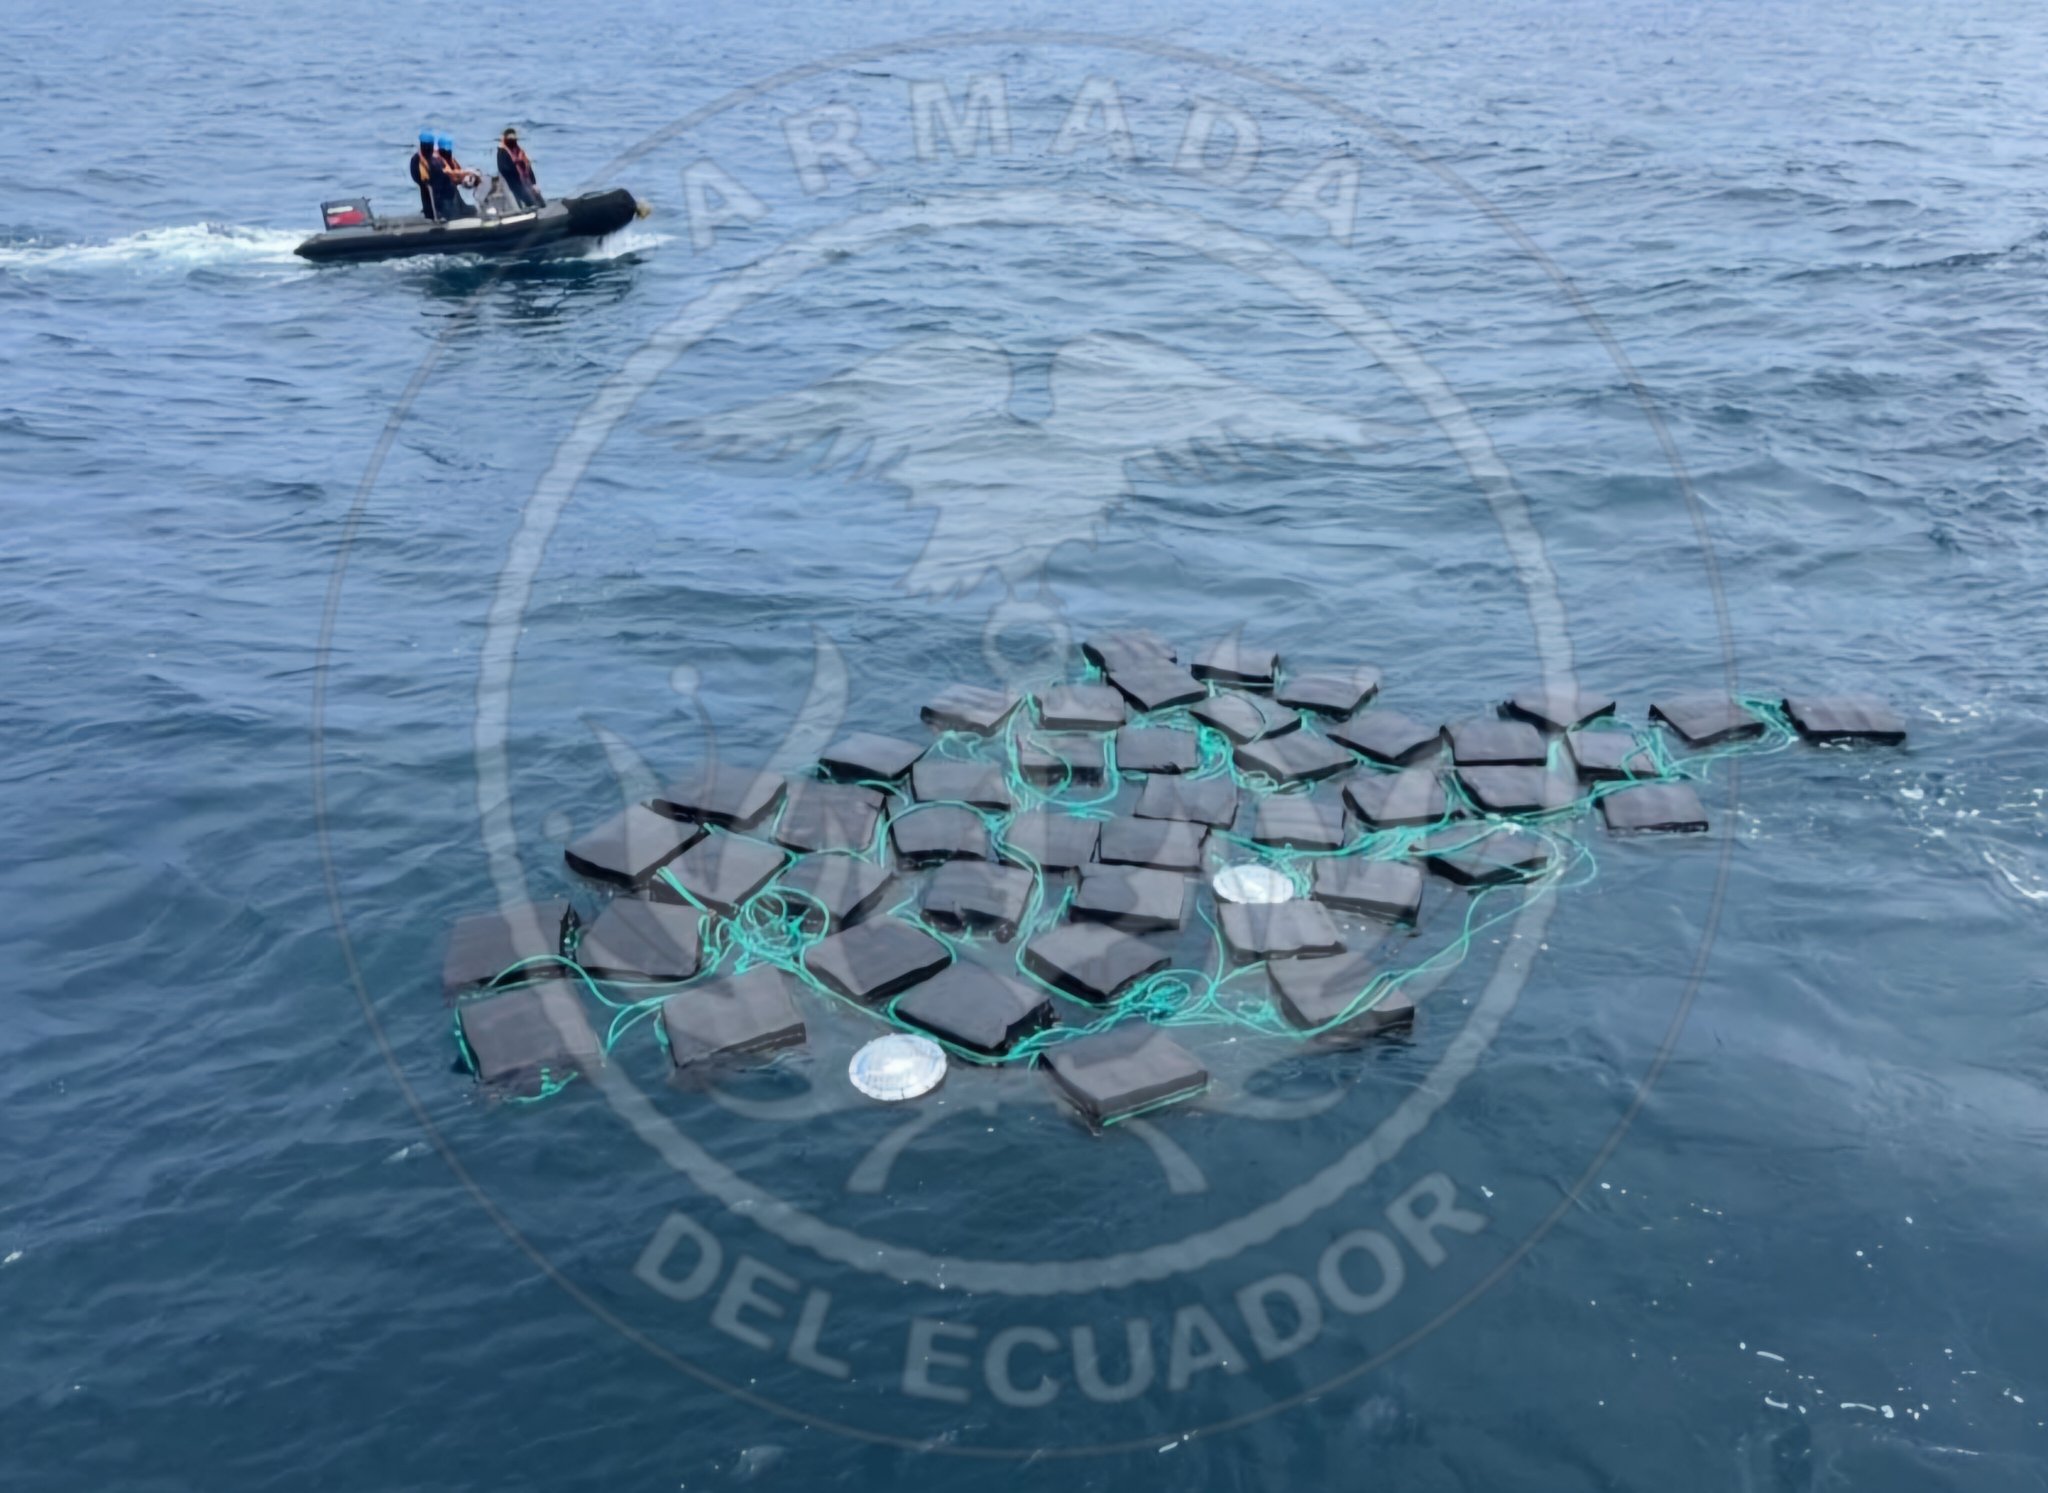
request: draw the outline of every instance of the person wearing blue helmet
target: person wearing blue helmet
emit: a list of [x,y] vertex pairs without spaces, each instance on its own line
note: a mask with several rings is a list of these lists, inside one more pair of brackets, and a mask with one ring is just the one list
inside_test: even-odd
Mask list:
[[452,137],[444,133],[436,136],[436,152],[445,183],[445,194],[436,192],[440,208],[439,216],[445,219],[477,216],[477,209],[462,198],[459,188],[480,186],[482,178],[478,173],[462,166],[454,155]]
[[422,129],[418,136],[418,148],[409,159],[408,167],[410,176],[419,190],[422,216],[432,219],[438,217],[433,186],[433,167],[436,160],[436,135],[432,130]]

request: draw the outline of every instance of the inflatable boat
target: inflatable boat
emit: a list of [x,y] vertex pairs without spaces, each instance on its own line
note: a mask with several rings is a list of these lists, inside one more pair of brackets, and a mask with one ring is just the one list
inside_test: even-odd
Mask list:
[[324,231],[301,243],[294,252],[309,260],[324,262],[373,260],[427,254],[502,254],[517,253],[573,239],[595,239],[617,231],[648,210],[628,190],[616,189],[551,201],[539,208],[504,212],[485,207],[472,216],[439,221],[414,214],[379,216],[372,211],[366,198],[323,203]]

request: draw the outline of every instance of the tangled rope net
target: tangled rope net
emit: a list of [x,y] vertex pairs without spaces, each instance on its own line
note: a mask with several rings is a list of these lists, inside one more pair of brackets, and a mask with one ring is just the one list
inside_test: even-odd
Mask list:
[[[1414,861],[1422,852],[1440,856],[1478,846],[1507,827],[1542,843],[1541,868],[1517,880],[1471,886],[1449,936],[1421,957],[1377,968],[1334,1016],[1304,1027],[1282,1014],[1262,977],[1266,962],[1232,957],[1205,888],[1194,913],[1204,932],[1199,955],[1133,981],[1096,1006],[1083,1007],[1038,975],[1024,957],[1030,940],[1064,921],[1075,895],[1008,835],[1020,815],[1039,812],[1106,822],[1132,774],[1118,770],[1114,735],[1103,736],[1101,784],[1083,783],[1070,764],[1046,781],[1045,754],[1069,730],[1045,728],[1034,699],[1011,711],[990,735],[955,729],[939,731],[925,758],[999,769],[1011,807],[999,810],[952,800],[898,803],[899,782],[865,781],[894,811],[877,815],[871,842],[859,850],[814,850],[889,867],[889,831],[910,817],[943,809],[971,811],[986,828],[997,860],[1030,872],[1030,894],[1017,925],[998,934],[942,929],[923,913],[915,889],[885,910],[937,940],[954,960],[995,961],[1021,981],[1059,997],[1063,1020],[1029,1032],[998,1053],[966,1047],[899,1014],[905,993],[875,1003],[852,999],[814,974],[806,957],[833,929],[823,902],[777,877],[724,913],[702,901],[666,866],[656,873],[662,897],[695,907],[703,915],[699,966],[691,978],[660,983],[601,978],[576,960],[582,930],[571,930],[560,953],[515,961],[470,999],[545,980],[569,979],[608,1018],[600,1037],[602,1055],[613,1054],[669,1002],[707,983],[766,966],[780,971],[814,998],[876,1024],[936,1039],[953,1058],[977,1065],[1033,1064],[1058,1047],[1138,1023],[1173,1030],[1228,1027],[1271,1041],[1310,1043],[1354,1022],[1415,982],[1436,979],[1461,963],[1484,936],[1514,918],[1527,903],[1591,881],[1599,872],[1594,852],[1573,826],[1609,795],[1644,785],[1702,782],[1731,754],[1766,755],[1784,750],[1800,735],[1780,704],[1755,696],[1735,701],[1760,728],[1748,737],[1679,756],[1655,727],[1598,723],[1633,736],[1618,776],[1580,785],[1577,795],[1533,813],[1488,813],[1454,773],[1443,777],[1444,810],[1428,823],[1385,827],[1346,820],[1354,833],[1333,849],[1301,849],[1222,827],[1207,836],[1207,869],[1250,863],[1284,875],[1298,897],[1309,897],[1319,861]],[[1130,715],[1126,725],[1192,731],[1197,760],[1182,782],[1228,780],[1243,802],[1311,794],[1313,783],[1283,783],[1243,767],[1231,738],[1191,714],[1198,702]],[[522,1102],[547,1098],[577,1076],[543,1067]],[[1573,773],[1563,734],[1548,740],[1548,772]],[[466,1062],[475,1069],[458,1005],[454,1034]],[[749,835],[770,839],[789,804]],[[1090,665],[1077,682],[1100,683],[1104,672]],[[1398,771],[1360,759],[1360,773]],[[656,1042],[667,1048],[664,1022],[653,1021]],[[1210,699],[1228,690],[1211,681]]]

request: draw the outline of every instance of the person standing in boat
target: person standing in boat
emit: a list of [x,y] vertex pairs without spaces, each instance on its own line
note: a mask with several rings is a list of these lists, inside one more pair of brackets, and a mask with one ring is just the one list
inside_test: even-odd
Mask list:
[[522,208],[533,209],[545,206],[545,199],[537,185],[537,179],[532,163],[520,145],[516,128],[508,127],[503,131],[497,150],[497,174],[507,189]]
[[436,158],[436,134],[430,130],[422,130],[418,137],[418,147],[409,160],[409,175],[419,190],[421,215],[430,219],[438,218],[433,185],[433,169]]

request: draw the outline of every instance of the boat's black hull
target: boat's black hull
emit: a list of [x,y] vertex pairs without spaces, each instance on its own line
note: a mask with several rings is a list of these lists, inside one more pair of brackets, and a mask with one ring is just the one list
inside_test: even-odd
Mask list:
[[441,223],[414,215],[380,220],[371,225],[338,229],[318,234],[296,247],[297,255],[318,262],[349,262],[435,254],[469,254],[498,255],[522,252],[566,240],[602,237],[627,225],[636,215],[637,205],[631,193],[623,188],[558,200],[537,211],[491,220],[468,218]]

